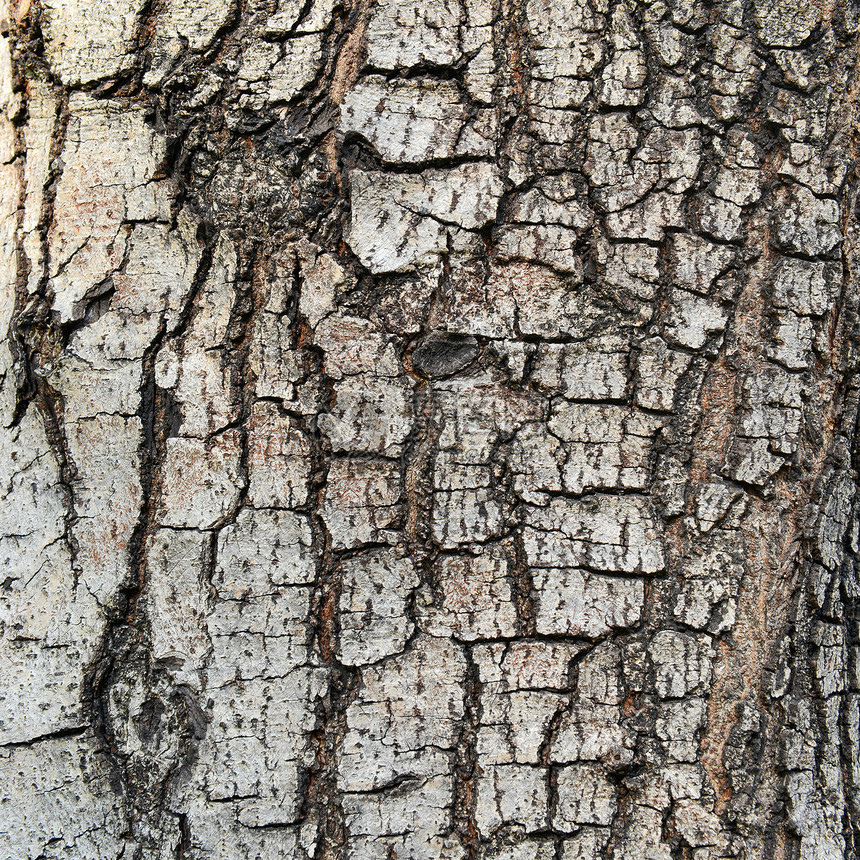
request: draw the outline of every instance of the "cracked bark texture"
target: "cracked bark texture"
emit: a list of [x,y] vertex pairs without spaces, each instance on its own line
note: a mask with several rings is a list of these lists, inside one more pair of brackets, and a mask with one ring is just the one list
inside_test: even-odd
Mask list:
[[858,421],[858,5],[850,0],[219,0],[23,0],[0,8],[0,567],[0,856],[9,860],[270,860],[831,860],[860,857],[860,519]]

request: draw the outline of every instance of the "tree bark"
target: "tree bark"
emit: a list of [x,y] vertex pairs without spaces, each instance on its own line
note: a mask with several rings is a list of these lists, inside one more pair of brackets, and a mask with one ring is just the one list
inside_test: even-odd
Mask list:
[[0,438],[2,858],[269,860],[718,860],[857,860],[860,841],[860,500],[857,496],[857,79],[860,8],[849,0],[623,0],[101,0],[22,0],[0,14],[0,192]]

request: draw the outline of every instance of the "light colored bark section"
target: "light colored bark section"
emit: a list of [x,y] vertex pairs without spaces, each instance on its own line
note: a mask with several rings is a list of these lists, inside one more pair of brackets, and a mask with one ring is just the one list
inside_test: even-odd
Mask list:
[[855,426],[856,213],[853,205],[856,120],[848,69],[857,58],[856,13],[835,4],[574,2],[274,3],[50,3],[20,8],[0,40],[0,580],[0,754],[8,788],[0,855],[20,857],[491,860],[851,858],[860,835]]

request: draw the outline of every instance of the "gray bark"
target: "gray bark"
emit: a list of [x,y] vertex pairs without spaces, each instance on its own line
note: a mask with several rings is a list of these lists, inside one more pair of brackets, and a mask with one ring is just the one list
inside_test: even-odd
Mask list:
[[0,774],[0,857],[264,860],[728,860],[857,860],[860,835],[860,500],[857,496],[857,3],[789,0],[425,0],[24,0],[0,11],[0,493]]

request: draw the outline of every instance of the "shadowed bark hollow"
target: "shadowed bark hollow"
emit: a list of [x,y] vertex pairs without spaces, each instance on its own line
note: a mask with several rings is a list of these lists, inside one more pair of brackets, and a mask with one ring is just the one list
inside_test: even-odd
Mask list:
[[0,859],[49,860],[857,860],[860,855],[860,512],[858,446],[857,76],[860,5],[847,0],[26,0],[0,4],[0,353]]

